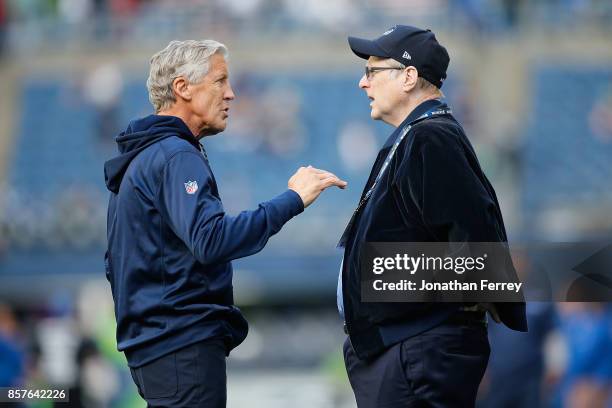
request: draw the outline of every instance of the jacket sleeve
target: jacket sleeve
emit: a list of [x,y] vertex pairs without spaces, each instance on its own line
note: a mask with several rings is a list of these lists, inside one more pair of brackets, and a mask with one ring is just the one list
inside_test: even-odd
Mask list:
[[406,154],[396,174],[394,187],[398,189],[402,200],[411,200],[418,209],[423,223],[437,241],[452,242],[498,242],[503,240],[503,233],[498,221],[497,206],[484,185],[484,181],[479,178],[477,171],[469,161],[467,156],[453,135],[444,133],[434,128],[423,126],[415,130],[413,146]]
[[204,264],[221,263],[258,253],[264,247],[270,237],[278,232],[285,223],[304,210],[303,203],[297,192],[289,190],[268,201],[261,203],[256,210],[242,212],[236,216],[230,216],[225,213],[220,199],[213,193],[214,183],[212,174],[201,155],[195,152],[182,151],[173,155],[166,164],[161,178],[159,196],[161,214],[174,232],[187,246],[198,261]]

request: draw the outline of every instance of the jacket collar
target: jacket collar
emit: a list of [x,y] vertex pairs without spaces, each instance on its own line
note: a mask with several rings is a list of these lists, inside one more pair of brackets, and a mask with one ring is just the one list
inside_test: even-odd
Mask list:
[[410,124],[416,120],[422,115],[431,110],[447,107],[447,104],[438,99],[431,99],[425,101],[418,105],[394,131],[389,137],[385,143],[383,149],[388,147],[392,145],[395,141],[398,135],[406,126]]
[[444,107],[446,107],[445,103],[438,99],[431,99],[423,102],[416,107],[407,117],[401,124],[397,129],[401,129],[412,122],[413,122],[428,111]]

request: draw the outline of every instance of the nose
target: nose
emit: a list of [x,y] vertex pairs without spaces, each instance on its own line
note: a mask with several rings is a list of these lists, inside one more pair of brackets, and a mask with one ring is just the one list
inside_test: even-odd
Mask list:
[[369,82],[365,74],[361,77],[361,78],[359,82],[359,88],[364,89],[368,87],[369,86]]
[[235,95],[231,86],[231,85],[228,84],[228,87],[224,95],[224,99],[227,100],[233,100],[235,99]]

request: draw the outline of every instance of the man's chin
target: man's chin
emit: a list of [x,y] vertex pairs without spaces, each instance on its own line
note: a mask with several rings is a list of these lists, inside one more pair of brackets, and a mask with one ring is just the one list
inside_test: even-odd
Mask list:
[[201,138],[207,136],[212,136],[222,132],[226,129],[226,123],[224,122],[223,124],[219,126],[211,127],[207,128],[204,130],[199,134],[198,138]]

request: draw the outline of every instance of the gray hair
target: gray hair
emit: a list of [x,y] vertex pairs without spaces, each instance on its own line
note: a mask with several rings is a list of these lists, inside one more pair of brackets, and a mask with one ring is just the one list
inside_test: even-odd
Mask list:
[[[415,88],[422,91],[430,92],[435,94],[439,94],[439,96],[444,97],[444,95],[440,89],[435,85],[430,82],[426,79],[420,76],[417,78],[417,82]],[[408,67],[407,66],[393,59],[389,59],[389,60],[394,68],[398,68],[402,70]],[[400,70],[396,72],[401,72]]]
[[198,84],[208,72],[211,57],[218,52],[226,58],[228,54],[226,46],[214,40],[187,40],[185,41],[171,41],[167,47],[153,55],[150,61],[150,70],[147,85],[150,101],[157,113],[172,106],[176,101],[172,84],[177,77],[184,77],[191,83]]

